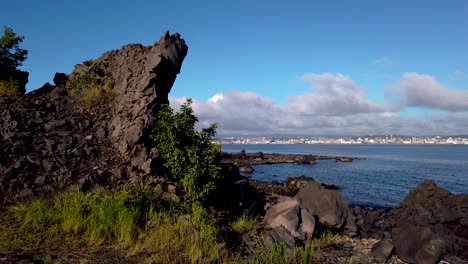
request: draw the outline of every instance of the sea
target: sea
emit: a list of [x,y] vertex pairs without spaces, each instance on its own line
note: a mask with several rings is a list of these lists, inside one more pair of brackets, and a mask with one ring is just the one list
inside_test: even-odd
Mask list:
[[255,152],[293,154],[303,154],[352,157],[357,159],[349,163],[337,162],[333,160],[320,160],[314,165],[285,164],[255,165],[253,175],[243,175],[254,180],[283,182],[288,178],[302,175],[314,178],[318,182],[338,185],[340,191],[347,199],[351,206],[371,208],[390,208],[399,204],[407,195],[411,189],[416,187],[427,179],[434,180],[438,186],[454,193],[468,193],[468,145],[330,145],[326,144],[320,145],[306,144],[288,145],[262,144],[248,145],[223,145],[223,152],[238,152],[244,149],[248,153]]

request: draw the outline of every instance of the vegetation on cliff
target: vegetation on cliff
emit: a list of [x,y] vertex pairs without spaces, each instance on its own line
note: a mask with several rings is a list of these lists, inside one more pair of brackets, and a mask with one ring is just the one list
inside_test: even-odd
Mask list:
[[24,40],[24,36],[20,36],[15,33],[10,27],[5,27],[3,36],[0,39],[0,96],[9,96],[14,95],[21,94],[21,90],[19,82],[15,79],[14,73],[17,69],[27,58],[28,51],[24,49],[20,48],[20,43]]

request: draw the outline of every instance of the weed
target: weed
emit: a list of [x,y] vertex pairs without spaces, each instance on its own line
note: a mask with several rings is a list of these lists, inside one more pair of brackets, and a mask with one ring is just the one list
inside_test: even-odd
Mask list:
[[8,79],[10,80],[0,80],[0,96],[11,96],[20,95],[21,93],[19,83],[18,81],[13,79],[13,78]]
[[86,105],[90,106],[94,106],[98,105],[100,106],[104,106],[108,105],[113,102],[113,101],[117,95],[117,92],[108,84],[107,84],[103,86],[99,85],[94,85],[83,90],[82,95],[82,100]]
[[259,228],[259,223],[257,218],[253,217],[248,214],[243,214],[232,223],[232,229],[236,232],[240,234],[245,234],[251,231]]
[[71,83],[70,81],[71,93],[74,95],[80,93],[83,89],[98,85],[99,85],[99,80],[96,78],[88,74],[80,75],[82,76],[77,76],[76,74],[72,74],[71,79],[70,77]]

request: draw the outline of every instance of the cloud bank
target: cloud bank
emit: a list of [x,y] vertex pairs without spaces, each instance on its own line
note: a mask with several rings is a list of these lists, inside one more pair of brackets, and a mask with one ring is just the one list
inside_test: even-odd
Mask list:
[[[432,76],[409,73],[405,74],[397,85],[385,89],[385,93],[389,100],[388,104],[377,103],[366,99],[366,89],[358,86],[346,75],[326,73],[322,74],[305,74],[300,78],[311,86],[311,92],[300,95],[292,95],[288,97],[286,105],[278,105],[271,99],[252,92],[229,91],[217,94],[205,102],[194,100],[193,107],[196,114],[199,118],[201,127],[206,127],[215,122],[220,124],[218,131],[219,135],[354,135],[383,134],[387,131],[394,134],[419,135],[427,135],[468,134],[468,91],[453,89],[441,84]],[[403,110],[408,107],[445,110],[441,113],[409,117],[404,115]],[[186,98],[169,98],[174,109],[178,109]]]

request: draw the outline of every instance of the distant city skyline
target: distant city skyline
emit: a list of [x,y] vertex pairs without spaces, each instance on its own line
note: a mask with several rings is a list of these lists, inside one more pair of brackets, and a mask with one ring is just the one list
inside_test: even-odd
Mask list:
[[111,1],[65,1],[60,3],[50,0],[36,1],[16,0],[3,2],[0,26],[10,26],[17,34],[25,36],[22,47],[29,50],[29,56],[21,69],[30,71],[28,91],[39,88],[46,82],[51,82],[55,72],[71,73],[74,65],[100,56],[105,52],[130,43],[153,44],[167,30],[180,33],[190,49],[170,94],[170,100],[175,108],[188,97],[194,99],[193,107],[203,127],[219,121],[219,134],[290,134],[351,135],[374,134],[391,131],[396,134],[429,135],[468,134],[468,36],[466,32],[468,5],[467,0],[435,1],[375,1],[371,0],[353,1],[220,1]]
[[214,143],[221,144],[449,144],[468,145],[468,136],[452,137],[435,136],[431,137],[403,136],[384,135],[382,136],[354,137],[274,137],[219,137],[214,140]]

